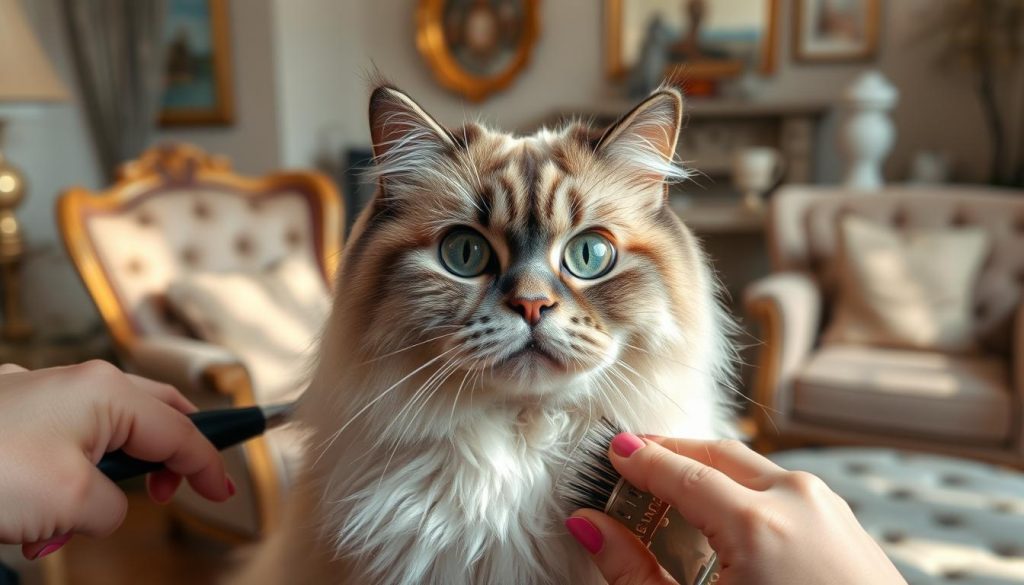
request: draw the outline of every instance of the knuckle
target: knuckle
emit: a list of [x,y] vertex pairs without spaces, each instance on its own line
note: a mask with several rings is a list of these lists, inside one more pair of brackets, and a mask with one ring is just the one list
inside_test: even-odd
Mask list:
[[783,477],[783,482],[786,487],[801,496],[808,499],[818,499],[826,496],[832,492],[825,482],[817,476],[808,472],[802,471],[793,471],[788,473]]
[[201,436],[194,423],[185,415],[175,410],[171,409],[169,412],[169,423],[174,425],[174,431],[180,436],[184,437]]
[[84,381],[88,386],[88,390],[100,394],[117,392],[123,389],[124,384],[120,380],[125,376],[117,367],[110,363],[102,360],[91,360],[70,368],[69,373],[77,380]]
[[85,362],[73,367],[86,375],[101,377],[111,377],[122,373],[112,364],[104,360],[94,359]]
[[769,515],[766,511],[766,507],[754,505],[752,502],[744,505],[735,511],[735,518],[745,533],[750,533],[754,530],[764,526],[769,521]]
[[716,446],[719,451],[732,454],[745,452],[749,449],[743,442],[736,439],[721,439],[716,442]]
[[699,487],[707,481],[716,471],[713,467],[700,464],[694,464],[690,465],[685,465],[680,468],[678,472],[679,478],[678,482],[680,487],[685,490],[691,490]]
[[156,383],[156,390],[159,396],[166,399],[172,399],[177,397],[181,395],[179,391],[173,386],[169,384],[163,383]]

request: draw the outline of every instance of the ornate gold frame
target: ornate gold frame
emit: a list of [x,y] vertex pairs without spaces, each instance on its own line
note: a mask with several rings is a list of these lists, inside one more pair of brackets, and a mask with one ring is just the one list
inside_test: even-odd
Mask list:
[[159,122],[161,126],[228,125],[234,123],[234,87],[228,0],[208,0],[213,48],[213,64],[216,99],[215,107],[208,109],[163,109],[160,113]]
[[491,94],[507,87],[527,65],[539,32],[539,0],[524,0],[524,26],[517,51],[511,63],[500,73],[487,77],[480,77],[466,72],[451,54],[446,45],[443,21],[445,0],[420,0],[416,15],[416,46],[427,62],[439,83],[475,102],[481,101]]
[[[622,58],[622,42],[621,25],[623,10],[623,3],[630,0],[605,0],[605,46],[607,71],[607,78],[615,80],[622,79],[628,72]],[[762,57],[759,71],[767,76],[775,71],[777,59],[777,38],[779,34],[779,0],[760,0],[768,3],[769,11],[767,30],[762,47]]]
[[[163,185],[186,186],[190,184],[214,185],[229,188],[243,196],[255,198],[282,190],[296,190],[309,198],[316,228],[313,235],[323,276],[329,284],[333,282],[340,258],[343,211],[338,190],[328,178],[316,172],[280,172],[258,179],[242,177],[233,173],[226,158],[208,154],[197,147],[180,144],[169,144],[153,148],[120,168],[117,183],[105,190],[94,193],[82,187],[69,188],[60,196],[57,206],[57,220],[67,251],[94,301],[120,353],[129,355],[140,334],[132,324],[99,259],[97,251],[86,229],[86,220],[90,214],[115,212],[128,208]],[[243,449],[258,508],[260,531],[264,532],[280,523],[280,507],[279,480],[265,440],[261,437],[245,442]],[[255,403],[251,383],[244,366],[234,364],[211,366],[202,376],[204,386],[213,392],[228,397],[234,407],[250,406]],[[204,525],[208,534],[225,535],[225,529],[193,517],[188,525]]]
[[840,55],[817,55],[808,54],[803,43],[803,31],[806,3],[811,0],[793,0],[794,4],[795,18],[793,23],[792,40],[793,59],[798,62],[809,63],[832,63],[866,61],[876,55],[879,44],[879,32],[881,0],[863,0],[866,4],[866,26],[865,45],[863,50]]

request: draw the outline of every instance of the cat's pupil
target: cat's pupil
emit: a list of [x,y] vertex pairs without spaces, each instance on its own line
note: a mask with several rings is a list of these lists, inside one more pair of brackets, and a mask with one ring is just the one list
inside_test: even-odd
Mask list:
[[582,257],[585,265],[589,265],[590,261],[590,249],[589,242],[585,242],[583,248],[582,253]]
[[465,240],[463,247],[463,252],[462,254],[464,263],[468,263],[471,255],[471,246],[469,242]]

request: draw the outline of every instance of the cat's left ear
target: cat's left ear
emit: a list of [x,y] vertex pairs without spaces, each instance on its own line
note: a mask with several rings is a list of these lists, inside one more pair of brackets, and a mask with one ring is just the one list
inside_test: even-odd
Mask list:
[[617,166],[621,166],[636,178],[660,183],[666,180],[680,180],[686,177],[685,171],[675,164],[675,152],[682,120],[683,102],[680,92],[673,88],[661,88],[607,129],[598,143],[597,150],[598,154],[611,160]]
[[370,99],[369,114],[371,135],[376,163],[397,172],[413,170],[425,161],[440,155],[449,149],[455,148],[455,144],[449,132],[406,94],[391,86],[383,85],[374,90]]

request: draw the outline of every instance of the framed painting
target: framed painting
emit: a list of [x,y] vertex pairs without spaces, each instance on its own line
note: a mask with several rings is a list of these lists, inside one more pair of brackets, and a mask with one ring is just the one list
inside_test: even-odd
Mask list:
[[165,126],[194,125],[227,125],[233,123],[234,111],[233,81],[231,63],[228,0],[168,0],[164,31],[164,89],[159,123]]
[[[605,0],[605,34],[607,73],[611,79],[623,79],[631,70],[647,61],[664,62],[670,68],[682,65],[694,74],[719,78],[740,75],[745,69],[753,69],[763,74],[773,73],[776,63],[776,40],[778,24],[778,0]],[[653,49],[658,55],[650,55]]]
[[488,96],[509,86],[527,65],[538,35],[539,23],[539,0],[420,0],[416,16],[416,45],[439,83],[475,102],[482,101]]
[[869,60],[877,55],[879,40],[880,0],[794,0],[796,13],[793,41],[795,60],[803,62],[845,62]]

